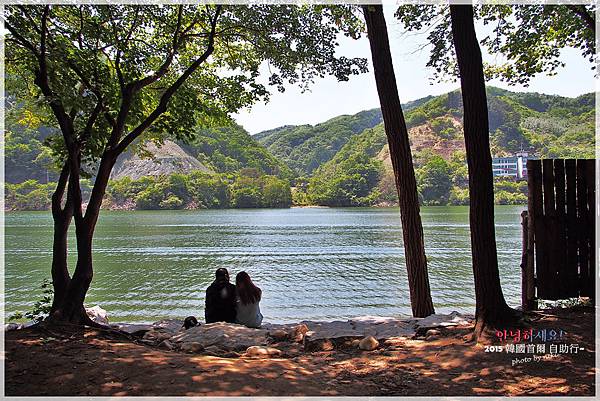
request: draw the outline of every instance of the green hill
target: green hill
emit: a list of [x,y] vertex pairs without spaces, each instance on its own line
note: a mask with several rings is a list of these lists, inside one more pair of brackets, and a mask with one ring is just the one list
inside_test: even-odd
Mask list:
[[350,137],[376,125],[382,121],[379,108],[361,112],[351,116],[342,115],[315,126],[308,125],[283,127],[260,133],[255,136],[268,151],[288,164],[297,175],[308,175],[320,165],[329,160],[344,146]]
[[[539,158],[594,158],[595,140],[595,115],[594,94],[590,93],[573,99],[534,93],[517,93],[490,87],[488,94],[491,147],[494,156],[510,155],[523,148]],[[462,98],[458,90],[431,99],[406,112],[406,117],[421,201],[426,204],[463,204],[468,201],[466,164],[462,128]],[[397,198],[393,175],[382,123],[351,137],[332,159],[318,167],[307,183],[295,192],[296,202],[334,206],[351,206],[395,203]],[[497,182],[497,203],[518,203],[524,201],[526,188],[523,183],[507,182]]]
[[[144,159],[130,153],[120,158],[108,190],[108,203],[127,208],[234,207],[256,207],[274,205],[289,205],[290,181],[294,182],[293,197],[296,204],[346,206],[394,204],[398,201],[379,108],[351,115],[342,115],[316,125],[285,126],[250,136],[240,125],[200,130],[192,143],[165,141],[165,147],[154,150],[155,159]],[[595,97],[593,93],[571,98],[532,93],[520,93],[489,87],[488,96],[491,147],[493,156],[511,155],[523,148],[539,158],[592,158],[595,150]],[[462,99],[459,90],[435,97],[429,96],[404,105],[421,201],[425,204],[463,204],[468,202],[467,178],[462,127]],[[52,132],[51,127],[30,128],[31,116],[21,115],[13,102],[7,106],[5,149],[7,208],[47,208],[56,175],[48,150],[43,143]],[[496,184],[497,203],[518,203],[525,201],[526,185],[505,180]]]
[[[137,152],[130,151],[120,156],[114,167],[103,207],[118,209],[165,209],[243,207],[287,207],[291,205],[290,180],[292,173],[287,166],[272,155],[240,126],[235,126],[200,130],[192,143],[177,142],[167,139],[160,145],[148,141],[138,148]],[[32,128],[24,123],[24,118],[16,108],[7,120],[6,147],[6,210],[45,210],[49,208],[57,174],[48,151],[43,142],[53,130],[46,127]],[[84,179],[82,186],[84,200],[88,198],[91,183]]]
[[185,144],[179,143],[183,148],[205,165],[220,173],[232,173],[249,168],[255,169],[262,174],[273,175],[288,179],[291,177],[291,171],[286,164],[274,156],[242,127],[238,125],[200,130],[193,142]]
[[[316,125],[302,125],[298,126],[288,125],[259,133],[253,136],[275,156],[285,162],[298,176],[305,176],[309,175],[322,164],[332,159],[337,152],[345,145],[352,136],[360,133],[364,130],[376,126],[382,122],[382,117],[379,108],[360,112],[353,115],[342,115]],[[406,112],[431,100],[434,96],[429,96],[404,104],[403,108]]]

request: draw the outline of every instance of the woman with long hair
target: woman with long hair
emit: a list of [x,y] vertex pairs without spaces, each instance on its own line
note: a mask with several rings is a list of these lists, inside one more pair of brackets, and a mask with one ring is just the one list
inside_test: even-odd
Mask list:
[[236,275],[236,290],[237,294],[236,307],[236,323],[244,325],[253,328],[260,328],[262,322],[263,316],[260,311],[259,303],[261,299],[262,291],[252,281],[250,277],[246,272],[242,271]]

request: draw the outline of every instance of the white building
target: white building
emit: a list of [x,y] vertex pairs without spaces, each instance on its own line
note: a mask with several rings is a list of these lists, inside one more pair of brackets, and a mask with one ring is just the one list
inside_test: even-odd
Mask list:
[[492,158],[493,177],[509,177],[517,179],[527,179],[527,169],[526,165],[529,157],[528,152],[517,152],[515,156]]

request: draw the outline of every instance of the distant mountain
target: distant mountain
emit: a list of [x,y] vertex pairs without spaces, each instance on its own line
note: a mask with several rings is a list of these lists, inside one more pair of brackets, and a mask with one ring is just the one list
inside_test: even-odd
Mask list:
[[[488,100],[491,146],[493,155],[498,156],[512,154],[523,149],[541,158],[593,158],[595,149],[595,94],[589,93],[574,99],[533,93],[516,93],[496,88],[488,87]],[[309,203],[336,206],[368,205],[395,201],[396,197],[394,181],[383,124],[379,124],[360,133],[352,135],[345,144],[332,158],[315,169],[307,185],[307,198]],[[453,182],[456,202],[464,202],[466,179],[465,155],[462,127],[462,98],[458,90],[430,99],[405,113],[413,157],[418,180],[431,181],[431,168],[435,168]]]
[[[249,177],[272,175],[294,183],[297,204],[349,205],[369,205],[395,201],[395,188],[380,109],[371,109],[352,115],[342,115],[316,125],[284,126],[251,136],[240,125],[199,130],[191,143],[168,141],[161,147],[150,144],[146,150],[154,156],[145,158],[131,152],[122,156],[115,167],[112,177],[116,179],[126,177],[158,176],[196,171],[212,174],[222,173],[226,177],[237,175]],[[595,157],[595,93],[569,98],[533,93],[518,93],[488,86],[490,139],[493,156],[512,154],[522,149],[543,158],[580,158]],[[428,96],[403,106],[421,194],[437,193],[430,188],[443,178],[445,190],[451,187],[451,194],[445,193],[441,199],[459,203],[466,200],[466,175],[462,119],[462,100],[460,92],[456,90],[439,96]],[[43,182],[56,180],[56,176],[48,149],[42,144],[53,131],[44,127],[33,129],[21,124],[18,110],[9,110],[6,123],[5,150],[6,182],[18,183],[31,179]],[[523,186],[512,193],[509,201],[523,201]],[[424,195],[423,202],[437,202]]]
[[[353,115],[342,115],[316,125],[302,125],[298,126],[288,125],[259,133],[253,136],[275,156],[283,161],[298,175],[309,175],[322,164],[332,159],[337,152],[345,145],[352,136],[360,133],[364,130],[376,126],[382,122],[380,108],[360,112]],[[433,95],[422,98],[402,105],[405,112],[421,105],[432,99]]]
[[351,116],[345,115],[339,116],[317,125],[287,126],[260,133],[255,136],[262,145],[266,147],[269,152],[283,161],[298,175],[308,175],[321,164],[331,159],[352,136],[376,125],[382,121],[379,109],[374,109],[361,112]]
[[[111,175],[111,179],[119,179],[129,177],[135,180],[145,176],[155,177],[176,172],[186,174],[196,171],[211,173],[236,173],[244,169],[256,170],[259,175],[273,175],[286,179],[292,178],[292,173],[288,166],[271,154],[239,125],[199,130],[195,139],[190,143],[176,142],[166,139],[161,146],[148,141],[141,147],[130,150],[119,157]],[[6,144],[6,153],[5,162],[7,182],[18,183],[31,179],[43,182],[56,180],[57,175],[48,150],[42,143],[54,130],[43,126],[36,130],[20,125],[17,119],[8,120],[5,138]]]

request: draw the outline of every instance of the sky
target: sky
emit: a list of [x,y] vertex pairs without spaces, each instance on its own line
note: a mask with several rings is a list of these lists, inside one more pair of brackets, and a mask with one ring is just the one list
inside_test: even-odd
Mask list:
[[[359,41],[341,37],[338,54],[348,57],[365,57],[369,63],[369,72],[352,76],[348,82],[338,82],[333,76],[316,80],[309,92],[301,93],[299,88],[289,85],[283,94],[271,89],[272,94],[268,104],[258,103],[251,108],[234,115],[234,119],[251,134],[286,125],[316,124],[342,114],[354,114],[360,111],[379,107],[379,103],[371,63],[368,38],[364,35]],[[399,22],[392,16],[397,6],[389,5],[384,8],[396,78],[400,99],[403,103],[430,95],[439,95],[458,88],[459,82],[431,82],[433,70],[426,67],[429,56],[429,48],[421,49],[427,42],[427,34],[404,33]],[[576,49],[564,49],[561,54],[561,60],[566,63],[566,67],[560,69],[557,75],[550,77],[543,75],[533,77],[528,87],[518,86],[510,86],[498,80],[491,80],[486,84],[514,91],[530,91],[572,97],[595,91],[595,78],[589,62]],[[483,26],[477,26],[478,38],[483,37]],[[494,61],[493,56],[483,53],[484,61]]]

